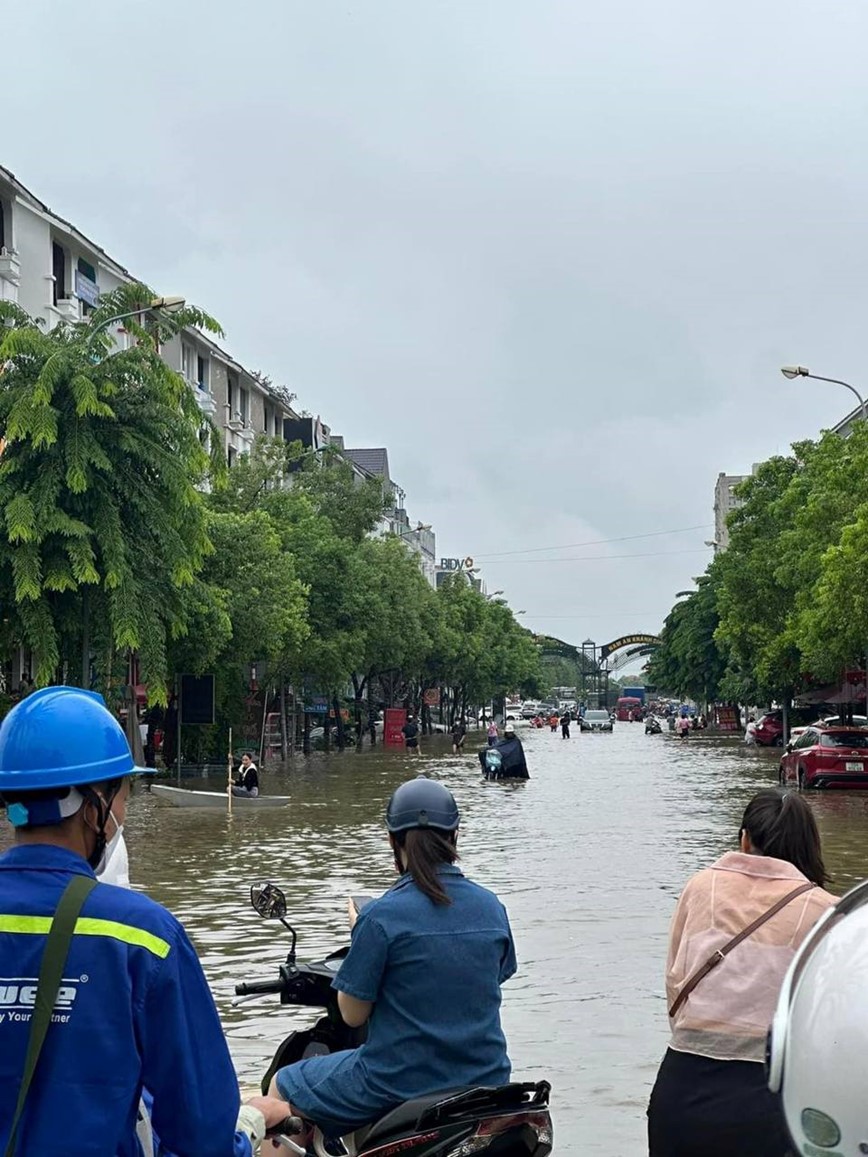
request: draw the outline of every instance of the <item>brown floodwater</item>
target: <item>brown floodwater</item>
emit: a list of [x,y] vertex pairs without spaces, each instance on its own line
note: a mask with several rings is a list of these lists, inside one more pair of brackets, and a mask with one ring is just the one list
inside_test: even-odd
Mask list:
[[[292,796],[285,809],[209,813],[168,807],[146,791],[138,790],[128,806],[127,835],[133,881],[182,919],[198,950],[214,992],[242,1083],[255,1085],[281,1036],[313,1019],[313,1010],[282,1010],[275,996],[233,1008],[233,986],[239,979],[270,979],[287,952],[288,939],[279,925],[262,921],[248,905],[250,884],[269,879],[284,888],[299,936],[298,959],[316,958],[347,941],[346,895],[382,892],[394,879],[382,819],[388,796],[407,776],[423,770],[441,779],[455,792],[462,810],[461,857],[465,874],[496,891],[508,907],[517,946],[520,972],[504,987],[504,1021],[516,1078],[551,1080],[557,1152],[603,1157],[637,1157],[644,1152],[644,1108],[668,1036],[663,980],[668,924],[677,895],[689,875],[735,845],[741,813],[752,793],[776,782],[779,752],[745,747],[734,740],[645,736],[641,725],[620,724],[612,735],[572,737],[523,729],[532,779],[516,786],[481,779],[472,733],[465,757],[454,757],[441,737],[424,743],[421,757],[378,750],[299,758],[291,768],[263,776],[263,792]],[[822,833],[826,858],[839,893],[868,874],[868,793],[845,791],[809,794]]]

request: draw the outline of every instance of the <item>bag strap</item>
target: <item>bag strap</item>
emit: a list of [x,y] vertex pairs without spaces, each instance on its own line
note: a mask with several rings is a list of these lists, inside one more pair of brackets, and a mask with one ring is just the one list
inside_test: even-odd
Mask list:
[[674,1017],[696,986],[735,948],[798,896],[815,887],[814,883],[806,882],[786,894],[771,907],[714,953],[688,980],[669,1009],[669,1018]]
[[41,962],[33,1011],[31,1015],[29,1037],[17,1102],[5,1151],[5,1157],[13,1157],[17,1146],[17,1135],[30,1087],[35,1074],[42,1049],[52,1017],[77,920],[86,898],[98,882],[94,877],[76,874],[64,890],[51,923]]

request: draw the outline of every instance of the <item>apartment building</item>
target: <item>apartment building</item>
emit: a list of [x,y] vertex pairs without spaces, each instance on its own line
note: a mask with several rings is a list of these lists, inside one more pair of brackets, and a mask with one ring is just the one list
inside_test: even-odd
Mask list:
[[400,538],[417,557],[420,569],[431,586],[436,588],[436,539],[432,527],[418,522],[413,527],[407,513],[405,492],[390,476],[387,448],[383,447],[375,448],[344,448],[340,438],[342,454],[366,475],[380,478],[389,501],[379,528],[381,535],[393,534]]
[[[289,393],[260,374],[247,369],[202,331],[188,328],[161,349],[162,359],[188,381],[204,417],[220,432],[229,465],[250,451],[257,433],[299,442],[313,450],[332,444],[350,462],[360,478],[372,475],[381,478],[391,501],[379,533],[398,535],[418,557],[420,566],[428,581],[435,586],[435,537],[430,527],[410,524],[404,504],[404,492],[391,478],[385,448],[344,450],[343,441],[317,418],[303,417],[294,411]],[[101,295],[138,279],[133,274],[34,195],[10,171],[0,166],[0,300],[14,301],[30,315],[43,320],[49,329],[61,322],[78,322],[97,306]],[[131,339],[121,326],[112,335],[119,348]]]
[[[137,278],[77,229],[48,208],[4,168],[0,167],[0,299],[16,302],[31,316],[43,319],[48,329],[62,321],[79,322],[98,304],[101,295]],[[161,353],[168,365],[183,375],[193,390],[203,414],[220,431],[229,463],[250,450],[257,432],[282,437],[284,420],[297,418],[286,393],[244,367],[200,330],[189,329],[164,346]],[[121,349],[129,338],[121,327],[112,336]]]
[[721,472],[718,476],[715,487],[714,498],[714,516],[715,532],[713,541],[715,552],[726,549],[729,544],[729,538],[728,517],[731,511],[738,508],[741,504],[735,493],[737,487],[749,477],[748,475],[728,475]]

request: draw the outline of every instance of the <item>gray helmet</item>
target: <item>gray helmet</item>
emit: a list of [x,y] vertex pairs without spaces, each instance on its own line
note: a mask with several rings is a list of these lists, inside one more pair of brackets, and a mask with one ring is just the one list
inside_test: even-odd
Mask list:
[[402,784],[391,797],[386,812],[386,822],[389,832],[396,833],[419,828],[430,828],[447,832],[455,832],[459,825],[459,810],[453,795],[443,784],[421,775],[415,779]]

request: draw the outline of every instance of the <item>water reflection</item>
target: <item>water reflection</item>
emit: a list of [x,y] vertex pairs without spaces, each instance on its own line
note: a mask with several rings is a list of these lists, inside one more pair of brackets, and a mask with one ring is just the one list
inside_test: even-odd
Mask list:
[[[464,871],[499,894],[509,908],[521,969],[505,988],[504,1018],[516,1075],[551,1079],[560,1151],[605,1157],[631,1157],[644,1151],[644,1106],[667,1036],[663,973],[668,924],[677,895],[689,875],[735,845],[741,813],[752,792],[776,782],[778,753],[725,741],[645,736],[640,726],[620,725],[613,735],[561,737],[547,732],[524,731],[532,780],[513,786],[482,781],[471,738],[467,755],[455,757],[440,739],[420,758],[379,751],[317,757],[264,778],[264,791],[291,795],[290,807],[259,812],[237,810],[234,816],[169,808],[142,790],[131,801],[127,827],[133,879],[178,915],[194,939],[215,994],[243,1083],[255,1085],[278,1039],[307,1014],[282,1010],[274,997],[236,1009],[230,1003],[238,979],[271,977],[288,950],[288,937],[278,923],[261,921],[249,905],[249,884],[269,878],[285,889],[302,959],[325,953],[346,940],[345,897],[351,893],[382,891],[394,879],[382,818],[388,797],[400,781],[424,769],[444,781],[457,794],[463,815],[460,849]],[[823,835],[826,859],[839,893],[868,874],[865,840],[868,792],[809,793]]]

